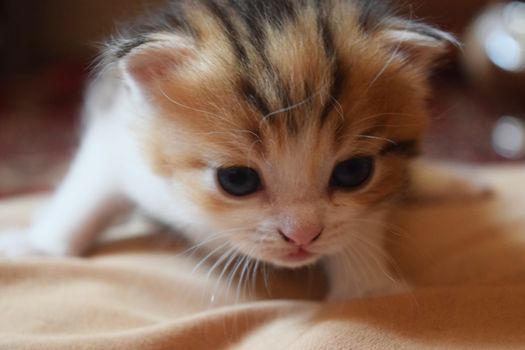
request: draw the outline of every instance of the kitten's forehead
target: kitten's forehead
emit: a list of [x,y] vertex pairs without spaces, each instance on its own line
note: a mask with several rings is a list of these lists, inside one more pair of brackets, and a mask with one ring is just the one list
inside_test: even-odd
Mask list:
[[[267,121],[285,122],[290,129],[299,128],[306,118],[294,117],[288,111],[300,106],[308,106],[309,115],[320,114],[317,118],[324,118],[332,104],[332,100],[340,94],[344,70],[338,57],[338,42],[331,24],[330,14],[320,11],[319,5],[307,2],[270,2],[262,7],[262,2],[255,1],[251,10],[264,12],[259,16],[246,15],[246,11],[249,3],[237,2],[239,16],[229,13],[232,9],[222,8],[211,2],[207,3],[205,13],[209,14],[203,18],[205,24],[200,26],[201,22],[195,23],[203,38],[211,38],[211,44],[203,43],[203,47],[209,48],[208,55],[216,57],[221,66],[230,66],[224,72],[227,76],[217,78],[230,86],[222,88],[231,91],[235,97],[247,102],[255,117],[263,118]],[[210,22],[215,23],[220,30],[215,33],[224,33],[217,47],[217,35],[209,35]],[[351,25],[352,17],[347,15],[344,21],[351,32],[355,25]],[[359,37],[354,33],[346,32],[347,37]],[[356,11],[347,11],[348,15],[353,15]],[[314,122],[310,116],[308,123]]]
[[346,146],[348,154],[378,151],[378,145],[389,141],[400,142],[418,138],[424,123],[421,115],[424,90],[421,78],[409,71],[404,71],[396,61],[356,24],[355,11],[332,6],[329,13],[314,6],[304,6],[282,14],[279,21],[261,21],[248,24],[243,17],[228,12],[229,8],[216,6],[214,2],[205,2],[192,18],[194,28],[200,38],[198,58],[174,79],[165,79],[159,82],[155,100],[168,120],[174,121],[179,138],[187,140],[197,148],[202,144],[202,152],[233,155],[237,154],[241,157],[265,159],[291,151],[291,145],[298,145],[298,149],[312,152],[321,145],[333,155]]

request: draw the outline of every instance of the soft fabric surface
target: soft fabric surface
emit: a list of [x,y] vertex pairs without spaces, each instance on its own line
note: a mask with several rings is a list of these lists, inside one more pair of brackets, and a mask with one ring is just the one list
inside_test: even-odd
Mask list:
[[[228,280],[227,272],[219,279],[222,267],[217,267],[212,274],[207,274],[214,261],[211,257],[194,270],[195,265],[206,256],[197,251],[185,251],[189,247],[162,234],[129,238],[104,244],[88,258],[0,260],[0,349],[146,349],[150,350],[197,349],[330,349],[523,348],[525,342],[525,167],[477,170],[479,174],[493,184],[496,190],[495,199],[474,202],[438,203],[413,203],[401,209],[396,215],[391,244],[397,267],[416,287],[413,292],[402,295],[331,303],[320,302],[324,283],[320,272],[314,269],[294,272],[272,271],[267,281],[261,276],[239,288],[237,280]],[[0,224],[6,226],[23,223],[39,199],[23,198],[0,204]]]

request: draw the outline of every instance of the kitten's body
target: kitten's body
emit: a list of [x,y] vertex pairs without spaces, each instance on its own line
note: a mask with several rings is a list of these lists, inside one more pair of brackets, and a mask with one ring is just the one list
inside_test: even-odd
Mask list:
[[[209,248],[225,254],[237,252],[281,266],[303,266],[323,259],[330,277],[332,298],[343,298],[395,289],[398,285],[387,276],[382,245],[386,215],[408,183],[408,162],[426,124],[424,105],[427,67],[450,38],[436,29],[392,17],[379,1],[349,0],[307,1],[220,0],[184,1],[171,1],[171,7],[154,20],[135,27],[109,44],[102,60],[100,72],[89,90],[86,106],[88,123],[80,150],[71,169],[48,209],[36,220],[28,235],[18,242],[17,248],[54,255],[81,254],[110,220],[115,209],[126,203],[136,205],[158,220],[182,230],[193,242],[208,242]],[[248,196],[236,197],[226,194],[217,183],[217,169],[240,167],[255,169],[261,179],[262,186]],[[335,166],[356,156],[374,160],[374,172],[366,182],[351,190],[331,186]],[[6,253],[14,253],[16,247],[10,244]]]

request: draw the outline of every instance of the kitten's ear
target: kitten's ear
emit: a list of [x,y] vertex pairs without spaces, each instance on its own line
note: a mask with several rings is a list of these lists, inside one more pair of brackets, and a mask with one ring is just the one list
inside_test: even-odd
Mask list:
[[400,20],[392,20],[380,34],[380,39],[394,54],[403,59],[409,64],[415,65],[424,68],[430,67],[436,60],[450,49],[450,46],[460,46],[458,40],[452,35],[428,25],[412,21]]
[[173,78],[192,57],[195,57],[195,48],[192,41],[184,37],[173,34],[156,34],[156,35],[141,39],[133,48],[126,47],[126,43],[121,44],[121,50],[123,50],[118,63],[126,81],[131,87],[145,93],[155,88],[160,81]]

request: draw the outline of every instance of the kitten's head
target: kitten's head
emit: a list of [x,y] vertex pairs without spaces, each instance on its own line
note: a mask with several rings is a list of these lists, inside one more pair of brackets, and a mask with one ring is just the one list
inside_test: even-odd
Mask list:
[[119,63],[132,92],[151,107],[143,134],[147,158],[152,169],[168,183],[185,215],[175,214],[196,232],[210,232],[208,239],[218,247],[222,244],[244,254],[283,266],[300,266],[376,237],[384,227],[384,216],[408,183],[407,164],[415,152],[426,123],[424,101],[428,94],[426,80],[430,64],[444,48],[451,37],[430,27],[389,17],[375,18],[345,1],[327,1],[323,8],[304,4],[285,7],[292,2],[270,2],[251,14],[241,8],[251,3],[240,1],[238,7],[228,7],[209,1],[181,8],[186,14],[185,30],[144,35],[136,46],[120,44],[125,50]]

